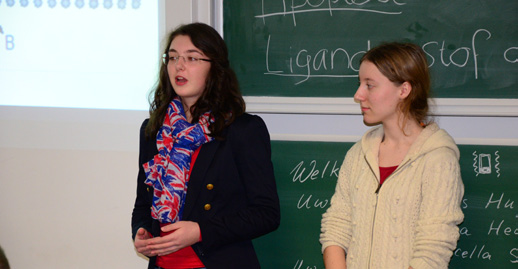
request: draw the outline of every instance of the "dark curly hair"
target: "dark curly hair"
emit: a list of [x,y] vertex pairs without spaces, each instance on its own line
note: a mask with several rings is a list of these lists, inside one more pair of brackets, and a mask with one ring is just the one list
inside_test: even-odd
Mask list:
[[[201,115],[206,112],[210,112],[215,121],[209,125],[210,135],[218,139],[222,139],[222,132],[224,128],[232,123],[236,118],[244,113],[246,108],[244,100],[239,89],[237,78],[229,63],[227,46],[222,38],[216,30],[210,26],[202,23],[190,23],[192,24],[181,25],[169,34],[163,53],[167,53],[170,45],[174,38],[181,35],[190,37],[191,41],[195,47],[201,50],[212,61],[209,73],[206,80],[205,88],[201,96],[191,108],[191,114],[193,119],[193,123],[196,123]],[[150,94],[150,116],[149,121],[146,127],[146,134],[148,138],[156,136],[158,129],[162,126],[169,104],[177,95],[173,88],[168,74],[166,65],[161,65],[159,75],[158,81],[154,89]]]

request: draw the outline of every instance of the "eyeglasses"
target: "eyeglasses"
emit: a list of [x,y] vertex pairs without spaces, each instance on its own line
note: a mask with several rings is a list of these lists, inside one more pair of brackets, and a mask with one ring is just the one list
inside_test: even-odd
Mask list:
[[180,56],[178,55],[174,56],[170,56],[166,53],[162,55],[163,61],[163,62],[166,66],[168,63],[172,63],[175,65],[179,62],[180,58],[183,58],[185,64],[190,66],[191,65],[195,65],[201,63],[201,61],[211,62],[213,61],[209,59],[199,58],[191,56]]

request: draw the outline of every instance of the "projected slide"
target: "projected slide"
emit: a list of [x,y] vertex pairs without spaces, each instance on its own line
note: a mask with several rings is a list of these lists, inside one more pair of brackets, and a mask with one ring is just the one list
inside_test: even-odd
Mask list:
[[158,1],[120,0],[89,0],[0,0],[0,105],[86,108],[148,110],[147,96],[155,81],[159,63],[159,32]]

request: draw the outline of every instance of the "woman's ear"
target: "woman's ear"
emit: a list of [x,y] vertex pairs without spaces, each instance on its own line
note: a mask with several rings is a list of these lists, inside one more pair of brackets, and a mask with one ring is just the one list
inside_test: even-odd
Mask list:
[[405,81],[399,88],[400,88],[399,96],[401,100],[405,99],[409,95],[412,90],[412,86],[409,82]]

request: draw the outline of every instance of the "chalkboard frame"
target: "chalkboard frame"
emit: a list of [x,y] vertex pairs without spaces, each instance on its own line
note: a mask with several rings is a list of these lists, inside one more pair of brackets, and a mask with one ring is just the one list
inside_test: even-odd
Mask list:
[[[276,113],[299,114],[326,114],[349,115],[360,115],[361,112],[358,104],[354,102],[353,98],[324,98],[302,97],[269,97],[245,96],[245,100],[247,105],[247,112],[254,113]],[[495,116],[499,117],[518,116],[518,99],[507,99],[459,98],[436,98],[430,100],[432,105],[430,110],[432,116]]]
[[[349,115],[360,115],[361,113],[357,105],[352,98],[296,97],[251,96],[245,96],[245,100],[247,105],[247,112],[254,113],[306,114],[326,114]],[[477,98],[435,98],[430,102],[433,104],[431,108],[431,114],[435,116],[485,116],[508,117],[518,116],[518,99],[499,99]],[[224,37],[223,26],[224,15],[223,12],[223,0],[214,0],[212,3],[212,24],[222,37]]]

